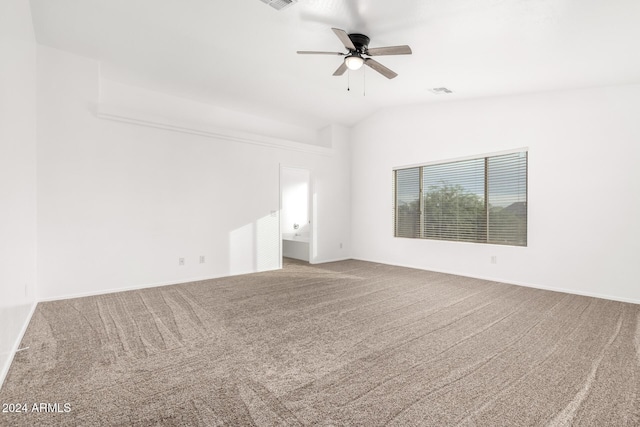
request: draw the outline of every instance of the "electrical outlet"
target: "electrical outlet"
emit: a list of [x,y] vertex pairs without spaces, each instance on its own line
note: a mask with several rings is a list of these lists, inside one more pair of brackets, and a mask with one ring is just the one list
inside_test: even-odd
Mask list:
[[179,264],[180,266],[184,266],[185,264],[185,258],[181,258],[183,257],[179,258]]
[[493,255],[491,257],[491,264],[497,264],[497,256]]
[[341,242],[339,245],[340,249],[344,248],[343,247],[343,245]]
[[205,263],[205,256],[203,255],[202,254],[199,258],[199,262],[200,264]]

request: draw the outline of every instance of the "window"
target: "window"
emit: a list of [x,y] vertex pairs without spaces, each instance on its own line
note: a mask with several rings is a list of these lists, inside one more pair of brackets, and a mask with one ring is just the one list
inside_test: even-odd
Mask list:
[[393,190],[394,194],[393,212],[395,237],[401,237],[527,246],[527,151],[519,151],[506,154],[399,169],[394,170]]

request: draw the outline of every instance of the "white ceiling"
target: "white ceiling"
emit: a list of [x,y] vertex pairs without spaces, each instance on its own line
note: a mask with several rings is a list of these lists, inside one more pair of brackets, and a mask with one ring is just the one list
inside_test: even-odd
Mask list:
[[[280,12],[257,0],[31,0],[35,32],[39,43],[100,60],[105,78],[208,102],[220,106],[317,129],[332,123],[352,125],[381,108],[394,105],[606,85],[640,83],[640,0],[302,0]],[[331,75],[340,64],[341,56],[296,55],[297,50],[345,51],[330,27],[367,34],[371,39],[370,47],[410,44],[414,55],[375,58],[400,75],[390,81],[368,68],[335,78]],[[454,91],[452,95],[434,95],[427,89],[444,86]],[[351,92],[346,90],[350,78]]]

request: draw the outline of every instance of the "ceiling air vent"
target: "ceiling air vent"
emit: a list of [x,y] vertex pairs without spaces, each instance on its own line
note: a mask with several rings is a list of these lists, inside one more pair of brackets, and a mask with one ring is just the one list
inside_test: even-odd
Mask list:
[[261,0],[262,2],[267,4],[276,9],[277,10],[281,10],[297,2],[299,0]]
[[442,94],[449,94],[453,93],[450,89],[443,87],[439,87],[441,88],[436,88],[430,89],[430,93],[431,92],[437,95]]

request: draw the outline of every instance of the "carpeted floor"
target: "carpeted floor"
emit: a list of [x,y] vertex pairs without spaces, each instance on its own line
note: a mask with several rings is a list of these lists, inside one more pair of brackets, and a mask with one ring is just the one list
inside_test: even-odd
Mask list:
[[[0,403],[26,403],[28,414],[0,414],[1,425],[132,425],[335,425],[518,426],[547,425],[622,426],[640,425],[640,306],[355,260],[314,266],[287,259],[284,270],[39,304],[21,345],[29,349],[18,352],[0,394]],[[33,412],[33,404],[50,403],[45,412]]]

